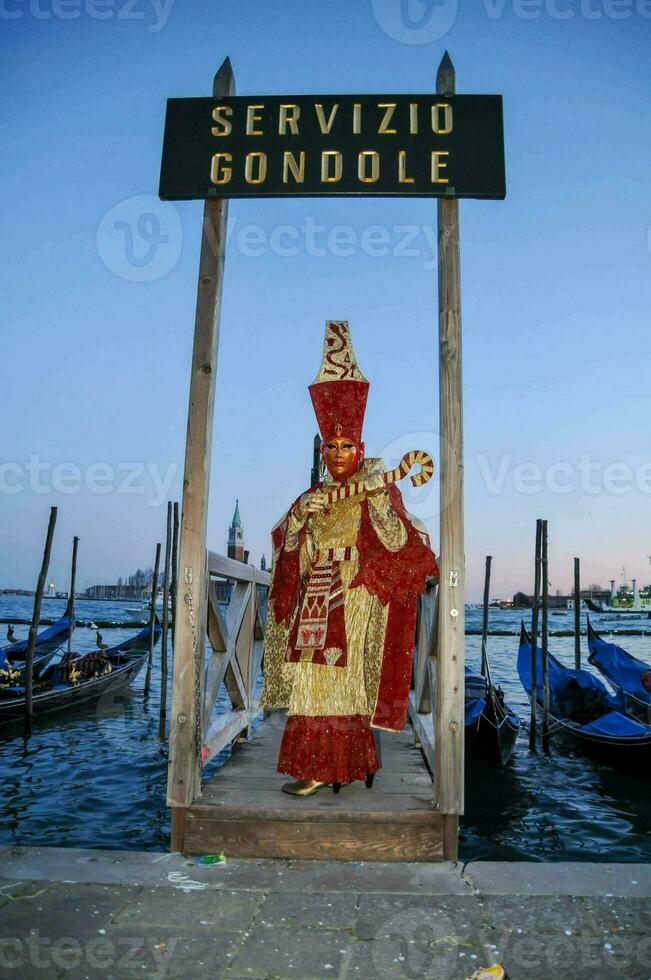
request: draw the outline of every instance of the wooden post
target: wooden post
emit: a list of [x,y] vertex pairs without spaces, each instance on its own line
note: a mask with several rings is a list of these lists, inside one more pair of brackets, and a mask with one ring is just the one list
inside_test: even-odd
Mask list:
[[174,651],[175,635],[175,614],[178,589],[178,549],[179,527],[179,511],[178,502],[175,501],[173,505],[173,535],[172,542],[171,575],[170,600],[172,611],[171,629],[172,637],[172,651]]
[[70,619],[70,623],[68,631],[68,637],[67,650],[71,653],[72,637],[75,626],[75,616],[74,603],[77,557],[77,553],[79,540],[79,536],[73,536],[73,545],[70,586],[68,604],[68,611]]
[[492,556],[486,556],[485,563],[485,577],[483,603],[482,638],[481,661],[481,675],[486,677],[488,669],[487,640],[488,631],[489,599],[490,583]]
[[[171,807],[185,807],[199,794],[200,788],[203,684],[207,609],[206,532],[212,443],[213,414],[218,348],[219,319],[222,295],[228,208],[228,199],[209,200],[204,203],[203,220],[188,417],[183,491],[179,570],[181,584],[174,611],[175,633],[167,802]],[[235,86],[230,62],[227,57],[215,77],[212,94],[217,98],[235,94]],[[172,812],[173,839],[178,845],[182,816]]]
[[170,501],[167,506],[166,538],[163,575],[163,599],[161,645],[161,683],[159,717],[159,738],[165,739],[168,666],[167,658],[168,646],[168,633],[169,617],[168,613],[169,595],[172,534],[172,502]]
[[[438,230],[439,350],[440,497],[440,568],[437,683],[435,729],[435,802],[443,814],[458,815],[464,811],[464,662],[465,602],[462,384],[460,291],[459,201],[451,196],[437,200]],[[452,95],[455,91],[455,71],[447,51],[437,71],[436,95]]]
[[148,695],[150,687],[154,645],[155,639],[156,605],[160,560],[161,548],[161,544],[157,543],[156,548],[155,563],[152,583],[151,604],[149,623],[150,632],[148,660],[144,688],[144,694]]
[[530,752],[536,752],[537,730],[537,644],[540,600],[541,566],[542,531],[542,520],[537,518],[536,525],[535,554],[534,589],[531,629],[531,705],[529,743]]
[[550,700],[548,665],[548,541],[547,520],[542,520],[542,527],[542,647],[541,651],[542,657],[543,707],[542,726],[542,746],[545,753],[549,752],[549,698]]
[[42,597],[49,565],[53,536],[57,518],[57,507],[51,507],[49,521],[41,567],[37,583],[34,600],[33,613],[29,631],[25,665],[25,720],[24,733],[26,738],[31,737],[33,718],[33,663],[35,643],[40,616]]
[[576,556],[574,559],[574,620],[575,644],[575,669],[579,670],[581,667],[581,626],[580,603],[580,559]]

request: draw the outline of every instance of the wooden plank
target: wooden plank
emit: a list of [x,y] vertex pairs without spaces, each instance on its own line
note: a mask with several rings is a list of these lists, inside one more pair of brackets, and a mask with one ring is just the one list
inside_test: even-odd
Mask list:
[[185,831],[187,808],[173,807],[171,813],[171,840],[170,844],[172,852],[184,852]]
[[220,576],[240,581],[251,582],[255,580],[259,585],[271,586],[271,573],[256,568],[252,565],[243,563],[209,550],[208,555],[208,568],[210,575]]
[[[463,438],[459,236],[459,204],[456,198],[437,200],[438,229],[439,341],[439,417],[441,482],[439,620],[435,729],[435,792],[438,805],[443,813],[464,813],[464,638],[465,624],[464,601],[465,570],[464,565]],[[439,95],[453,94],[455,90],[455,70],[446,51],[438,70],[436,89]]]
[[[245,790],[251,787],[257,790],[272,790],[279,793],[283,782],[287,781],[290,777],[276,772],[256,769],[225,773],[222,779],[211,780],[202,790],[202,794],[197,803],[209,802],[212,797],[218,798],[222,794],[226,794],[233,790]],[[413,794],[414,789],[423,794],[431,793],[431,779],[427,773],[383,773],[381,769],[376,778],[372,789],[373,793],[380,792],[387,795],[396,794]]]
[[204,766],[216,755],[232,742],[235,737],[249,725],[255,712],[244,709],[240,709],[219,715],[212,723],[203,739],[202,750],[202,760]]
[[[199,269],[186,444],[180,546],[180,587],[174,612],[176,648],[174,652],[167,802],[171,806],[185,805],[198,795],[200,788],[200,761],[197,728],[200,734],[201,720],[196,717],[203,703],[203,658],[205,645],[207,578],[205,546],[211,460],[215,385],[217,366],[219,322],[222,294],[228,208],[228,199],[204,201],[202,236]],[[216,99],[234,94],[235,88],[230,62],[227,58],[215,76],[213,94]],[[200,691],[195,699],[195,676],[199,681]],[[199,658],[198,672],[195,657]],[[194,610],[194,624],[190,621]]]
[[228,856],[248,858],[278,858],[377,861],[441,861],[443,857],[443,835],[440,815],[436,814],[428,825],[389,822],[384,819],[377,823],[342,822],[325,825],[321,822],[274,820],[265,819],[209,820],[198,816],[190,809],[186,828],[184,852],[189,855],[213,852],[224,849]]
[[419,792],[417,787],[412,787],[410,792],[395,794],[376,792],[374,787],[369,790],[361,783],[344,786],[337,795],[330,787],[325,787],[311,797],[301,798],[278,792],[279,788],[263,789],[250,781],[246,784],[226,786],[222,789],[212,788],[210,795],[203,795],[194,803],[193,807],[209,806],[214,807],[218,806],[227,810],[252,808],[264,811],[268,814],[286,814],[288,819],[293,818],[303,819],[303,814],[307,812],[320,813],[329,817],[336,814],[383,813],[389,818],[400,810],[400,819],[407,814],[425,814],[433,812],[434,807],[428,785]]

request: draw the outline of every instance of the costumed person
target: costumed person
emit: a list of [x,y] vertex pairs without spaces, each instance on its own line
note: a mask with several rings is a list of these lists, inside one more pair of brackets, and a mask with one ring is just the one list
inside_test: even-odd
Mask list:
[[[411,675],[418,593],[425,591],[427,577],[439,574],[426,530],[405,510],[399,488],[386,482],[381,459],[366,458],[362,430],[369,385],[357,366],[347,322],[327,321],[321,370],[309,390],[322,438],[322,457],[327,476],[299,497],[272,531],[273,563],[264,651],[264,686],[260,704],[267,709],[287,708],[288,716],[279,753],[277,770],[295,778],[281,787],[287,793],[305,797],[330,784],[335,790],[355,780],[364,780],[369,787],[380,764],[374,729],[402,731],[406,720]],[[363,493],[355,492],[355,484],[363,482]],[[342,499],[327,499],[337,489]]]

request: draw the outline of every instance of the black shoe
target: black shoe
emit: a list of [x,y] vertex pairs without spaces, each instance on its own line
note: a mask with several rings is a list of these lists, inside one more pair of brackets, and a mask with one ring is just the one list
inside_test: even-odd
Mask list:
[[332,785],[333,791],[336,795],[340,792],[341,786],[342,784],[338,782],[334,782]]
[[372,787],[375,775],[375,772],[368,774],[365,780],[365,784],[366,788],[370,788]]

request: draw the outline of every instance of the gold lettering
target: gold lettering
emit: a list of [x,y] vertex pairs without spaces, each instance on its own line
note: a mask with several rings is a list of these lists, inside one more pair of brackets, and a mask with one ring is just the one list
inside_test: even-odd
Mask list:
[[[248,184],[260,184],[264,182],[266,178],[267,168],[267,157],[265,152],[251,152],[246,155],[245,164],[245,179]],[[257,173],[254,173],[254,165],[257,161]]]
[[[343,169],[342,156],[339,151],[323,151],[321,155],[321,182],[337,182],[341,180]],[[334,172],[331,174],[331,160],[334,164]]]
[[410,103],[409,109],[410,125],[410,134],[418,134],[418,103]]
[[407,176],[406,167],[406,150],[399,150],[399,183],[414,183],[414,178]]
[[298,135],[299,131],[298,126],[298,121],[300,114],[300,107],[296,104],[280,104],[279,127],[278,131],[281,136],[286,134],[288,124],[292,135]]
[[[380,163],[378,151],[361,151],[358,156],[358,178],[361,182],[368,183],[373,183],[377,181],[379,177],[379,165]],[[370,173],[368,173],[367,162],[370,161]]]
[[386,110],[378,130],[378,134],[396,134],[397,130],[393,128],[388,128],[397,107],[397,103],[383,103],[378,105],[379,108],[383,108]]
[[[431,121],[432,131],[436,134],[443,135],[448,134],[452,131],[453,123],[452,106],[448,103],[437,103],[431,107]],[[443,122],[441,123],[440,112],[443,111]]]
[[213,119],[222,129],[213,126],[211,130],[213,136],[226,136],[230,134],[232,130],[232,123],[227,119],[221,118],[224,116],[232,116],[233,110],[231,106],[218,106],[213,109],[212,116]]
[[315,108],[317,117],[322,134],[330,134],[339,105],[338,104],[334,104],[330,112],[328,120],[326,121],[322,104],[315,104]]
[[246,136],[258,136],[263,135],[262,130],[258,130],[255,128],[256,124],[262,121],[262,117],[256,113],[256,110],[265,108],[263,104],[251,105],[247,106],[246,125]]
[[361,134],[361,115],[362,105],[359,103],[353,103],[353,134]]
[[440,171],[445,168],[447,168],[447,162],[440,158],[449,156],[449,151],[440,151],[436,150],[431,152],[431,183],[449,183],[449,178],[440,176]]
[[283,157],[283,183],[288,183],[290,172],[296,183],[303,183],[305,170],[305,151],[300,151],[298,164],[292,151],[285,151]]
[[232,153],[217,153],[212,156],[210,178],[212,183],[217,184],[225,184],[230,182],[232,174],[232,168],[223,165],[223,162],[232,163]]

